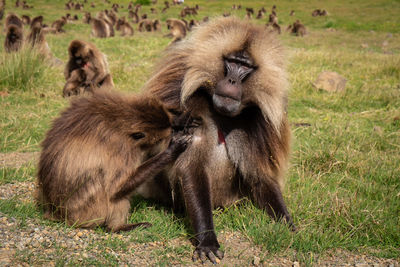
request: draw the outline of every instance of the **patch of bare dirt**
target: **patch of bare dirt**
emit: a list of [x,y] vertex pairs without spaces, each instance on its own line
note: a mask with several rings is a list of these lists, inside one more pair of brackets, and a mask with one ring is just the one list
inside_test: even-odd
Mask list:
[[[136,233],[117,234],[100,233],[93,230],[57,227],[44,225],[36,219],[26,219],[21,225],[21,221],[0,212],[0,266],[18,266],[43,265],[54,266],[62,260],[66,265],[91,265],[90,262],[107,262],[106,257],[112,257],[118,262],[118,266],[154,266],[162,263],[175,266],[213,266],[209,261],[203,265],[199,262],[193,263],[191,259],[191,253],[186,250],[180,254],[164,251],[174,251],[178,248],[191,245],[188,239],[182,238],[144,243],[131,242],[131,236]],[[225,256],[220,265],[227,266],[302,266],[302,264],[287,257],[266,257],[268,253],[255,245],[240,232],[222,231],[218,233],[219,242],[224,246]],[[383,259],[367,255],[361,255],[340,250],[335,250],[323,257],[318,257],[312,265],[317,266],[391,267],[399,267],[399,262],[392,259]],[[13,198],[23,202],[33,202],[34,182],[22,182],[13,184],[7,184],[0,186],[0,196],[4,199]],[[114,245],[110,247],[106,245],[110,240],[127,244],[127,247]]]
[[18,152],[12,152],[10,153],[0,153],[0,167],[19,167],[25,164],[27,164],[32,162],[36,162],[39,158],[40,152],[26,152],[22,153]]

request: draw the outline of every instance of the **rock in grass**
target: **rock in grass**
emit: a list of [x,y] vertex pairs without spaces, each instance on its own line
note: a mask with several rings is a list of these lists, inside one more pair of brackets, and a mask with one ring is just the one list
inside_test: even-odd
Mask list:
[[342,76],[335,72],[325,71],[321,73],[320,73],[315,82],[313,85],[315,88],[325,90],[331,92],[339,92],[344,90],[345,88],[346,82],[347,80]]

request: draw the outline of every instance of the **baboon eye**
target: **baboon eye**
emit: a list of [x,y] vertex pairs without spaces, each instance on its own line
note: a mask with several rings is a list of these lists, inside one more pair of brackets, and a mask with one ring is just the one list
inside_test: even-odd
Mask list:
[[133,133],[130,135],[133,139],[137,140],[141,139],[145,137],[145,134],[141,132],[136,132],[138,133]]

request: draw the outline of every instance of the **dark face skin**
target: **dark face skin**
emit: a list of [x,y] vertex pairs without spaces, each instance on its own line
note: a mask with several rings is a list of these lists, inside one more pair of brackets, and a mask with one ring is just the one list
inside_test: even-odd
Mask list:
[[216,111],[225,116],[232,117],[237,116],[242,111],[242,103],[243,85],[246,80],[256,68],[251,59],[245,52],[240,52],[231,54],[224,58],[225,78],[218,82],[214,93],[212,97],[213,104]]

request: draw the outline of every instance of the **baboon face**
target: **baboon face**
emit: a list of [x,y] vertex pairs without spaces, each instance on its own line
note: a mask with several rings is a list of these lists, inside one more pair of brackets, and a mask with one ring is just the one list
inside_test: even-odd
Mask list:
[[243,88],[246,80],[256,68],[250,56],[245,52],[239,52],[230,54],[224,58],[224,78],[217,83],[215,90],[212,96],[213,105],[216,111],[225,116],[233,117],[239,114],[243,108],[242,102]]
[[73,58],[74,62],[78,68],[81,68],[86,66],[90,61],[90,60],[93,56],[93,51],[90,49],[81,49],[83,48],[79,45],[75,45],[73,46],[72,46],[70,51],[71,55]]

